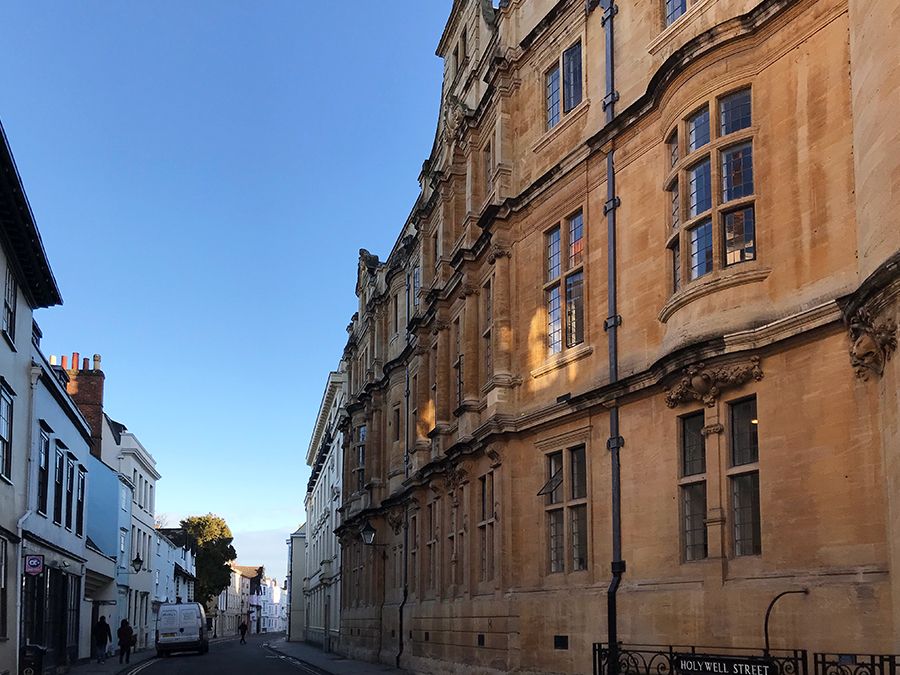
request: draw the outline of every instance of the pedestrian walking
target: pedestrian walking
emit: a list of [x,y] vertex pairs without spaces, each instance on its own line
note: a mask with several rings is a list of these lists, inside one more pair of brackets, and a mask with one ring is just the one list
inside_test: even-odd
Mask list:
[[111,642],[112,638],[110,627],[106,621],[106,617],[101,615],[98,621],[94,626],[92,633],[96,651],[97,663],[105,663],[107,651],[107,645]]
[[239,626],[239,630],[241,635],[240,644],[246,644],[246,640],[245,638],[248,628],[245,622],[243,620]]
[[129,663],[131,650],[136,642],[136,637],[128,621],[123,619],[117,633],[118,642],[120,650],[119,654],[120,664],[124,663]]

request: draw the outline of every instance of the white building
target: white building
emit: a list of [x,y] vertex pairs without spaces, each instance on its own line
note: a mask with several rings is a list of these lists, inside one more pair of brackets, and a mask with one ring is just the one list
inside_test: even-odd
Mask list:
[[37,556],[43,561],[43,573],[37,574],[24,573],[21,580],[23,606],[20,625],[22,643],[41,645],[46,648],[44,663],[46,667],[63,667],[89,655],[90,645],[82,642],[82,599],[85,579],[87,504],[91,438],[88,423],[66,391],[68,377],[64,370],[52,367],[38,348],[39,332],[35,323],[32,341],[33,412],[30,433],[32,439],[27,488],[27,512],[21,520],[24,553],[28,561]]
[[326,651],[335,650],[340,639],[341,547],[334,532],[339,524],[338,509],[342,502],[342,459],[343,435],[340,430],[345,416],[346,372],[330,373],[307,454],[307,463],[312,469],[305,499],[307,517],[306,530],[306,584],[304,590],[306,609],[305,640],[320,646]]
[[34,309],[62,304],[61,298],[4,132],[0,127],[0,227],[0,285],[4,289],[0,306],[0,672],[19,672],[18,661],[20,642],[20,585],[25,551],[22,547],[21,520],[26,513],[26,486],[30,453],[34,443],[31,411],[32,395],[32,354],[31,345]]
[[260,632],[265,633],[282,632],[284,629],[282,619],[282,589],[278,585],[277,580],[266,577],[261,585],[260,592]]
[[156,462],[134,435],[123,428],[119,440],[116,456],[120,474],[132,483],[132,493],[129,559],[135,569],[129,570],[129,585],[126,615],[137,637],[136,650],[147,648],[153,641],[155,626],[155,617],[151,600],[155,589],[154,563],[155,559],[155,484],[160,477],[155,468]]

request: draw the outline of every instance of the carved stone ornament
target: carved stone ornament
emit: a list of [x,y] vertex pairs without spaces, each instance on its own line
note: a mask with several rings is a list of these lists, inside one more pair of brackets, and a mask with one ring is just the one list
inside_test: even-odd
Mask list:
[[450,469],[449,469],[445,475],[445,479],[448,492],[452,492],[456,490],[458,486],[467,481],[468,475],[464,469],[455,467]]
[[855,369],[858,377],[864,380],[868,380],[869,374],[873,372],[880,377],[883,373],[885,365],[897,348],[897,324],[892,318],[876,324],[875,319],[865,307],[859,309],[849,322],[849,333],[852,344],[849,352],[851,364]]
[[401,531],[404,519],[403,508],[392,508],[387,515],[387,522],[395,535],[398,535]]
[[490,447],[486,449],[485,453],[490,460],[490,464],[492,468],[496,468],[500,466],[502,462],[502,458],[498,450],[494,447]]
[[466,284],[460,288],[459,299],[464,299],[469,296],[478,294],[478,288],[471,284]]
[[432,334],[435,335],[439,334],[441,331],[448,327],[448,325],[446,322],[439,320],[435,320],[433,324],[432,330]]
[[714,434],[719,434],[724,431],[724,427],[721,423],[717,423],[710,425],[706,426],[701,429],[701,435],[708,436]]
[[760,368],[760,357],[752,357],[749,363],[727,365],[707,368],[703,362],[684,368],[684,375],[678,384],[666,393],[666,403],[669,408],[673,408],[686,401],[701,401],[709,407],[713,407],[723,389],[739,386],[752,380],[759,381],[765,376]]
[[492,244],[489,251],[487,260],[489,264],[494,264],[497,259],[503,257],[511,257],[511,253],[509,249],[496,244]]

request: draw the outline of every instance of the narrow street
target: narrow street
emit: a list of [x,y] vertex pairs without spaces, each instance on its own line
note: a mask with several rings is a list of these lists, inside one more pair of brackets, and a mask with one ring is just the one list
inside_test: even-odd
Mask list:
[[275,635],[248,635],[247,644],[240,644],[239,640],[235,639],[212,643],[208,653],[204,655],[193,653],[177,653],[165,658],[155,658],[136,665],[127,675],[210,675],[243,675],[248,673],[263,675],[300,674],[307,675],[320,675],[325,672],[274,651],[266,646]]

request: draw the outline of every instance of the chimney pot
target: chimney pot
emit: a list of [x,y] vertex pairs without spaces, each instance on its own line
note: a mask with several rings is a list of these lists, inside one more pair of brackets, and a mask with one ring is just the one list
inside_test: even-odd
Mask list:
[[86,370],[84,371],[90,370],[89,365],[89,360],[86,356],[82,361],[83,365],[82,366],[82,370]]
[[51,355],[50,358],[50,365],[53,366],[57,365],[57,358],[55,355]]
[[78,369],[79,357],[79,353],[77,352],[73,352],[72,359],[72,367],[73,371]]
[[62,356],[61,359],[61,363],[62,367],[64,370],[68,370],[68,357],[66,356]]
[[95,370],[99,370],[100,368],[101,357],[99,354],[95,354],[94,356],[93,354],[93,369]]

